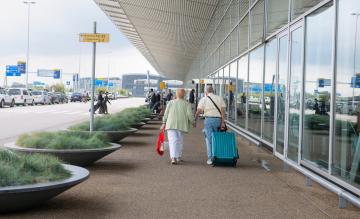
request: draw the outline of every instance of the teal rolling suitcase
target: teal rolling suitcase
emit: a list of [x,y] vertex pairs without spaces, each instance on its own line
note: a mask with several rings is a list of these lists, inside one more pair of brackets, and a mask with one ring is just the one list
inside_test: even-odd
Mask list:
[[227,165],[231,166],[236,167],[236,164],[239,157],[237,148],[236,139],[235,133],[229,132],[214,132],[212,138],[212,142],[213,162],[213,166],[220,165]]

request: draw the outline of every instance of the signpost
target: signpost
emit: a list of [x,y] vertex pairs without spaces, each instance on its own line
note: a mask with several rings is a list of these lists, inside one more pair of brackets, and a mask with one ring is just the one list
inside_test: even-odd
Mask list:
[[20,61],[19,60],[17,64],[18,70],[21,74],[25,74],[26,72],[26,62]]
[[21,76],[21,72],[19,72],[18,67],[17,65],[7,65],[6,68],[6,77],[11,76],[9,77],[14,76]]
[[61,77],[61,70],[59,69],[47,70],[49,69],[38,69],[37,72],[37,76],[40,77],[51,77],[55,79],[60,79]]
[[84,42],[91,43],[93,44],[92,65],[92,74],[91,93],[91,101],[90,128],[90,132],[94,131],[93,130],[94,116],[94,108],[95,88],[95,78],[96,58],[96,43],[105,43],[109,42],[109,34],[100,34],[96,32],[97,30],[97,24],[98,23],[94,22],[94,32],[93,34],[85,33],[80,34],[79,42]]

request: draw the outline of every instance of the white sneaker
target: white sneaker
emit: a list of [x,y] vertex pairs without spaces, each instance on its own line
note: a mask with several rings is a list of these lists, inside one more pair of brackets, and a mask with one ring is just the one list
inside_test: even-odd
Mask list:
[[213,163],[211,159],[209,158],[207,161],[208,166],[209,165],[212,165]]

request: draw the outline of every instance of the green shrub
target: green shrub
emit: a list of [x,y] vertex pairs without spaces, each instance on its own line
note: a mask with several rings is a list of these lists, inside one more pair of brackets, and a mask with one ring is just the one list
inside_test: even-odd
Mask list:
[[105,135],[98,133],[92,134],[84,132],[69,131],[61,132],[42,132],[30,134],[24,134],[20,136],[17,140],[17,145],[24,147],[32,148],[49,149],[91,149],[102,148],[110,146],[109,142]]
[[11,186],[17,186],[22,185],[39,183],[62,180],[70,177],[71,173],[65,169],[61,164],[57,158],[49,156],[37,154],[17,154],[8,150],[0,149],[0,187]]
[[[94,119],[94,130],[97,131],[115,131],[128,130],[130,126],[130,123],[126,120],[116,116],[110,116],[102,117]],[[84,122],[77,125],[72,126],[71,125],[70,130],[81,131],[89,131],[89,122]]]
[[[129,130],[131,125],[140,123],[143,119],[148,117],[151,115],[151,111],[145,107],[139,107],[135,108],[128,108],[118,113],[112,115],[100,117],[96,118],[94,122],[94,131],[116,131]],[[89,131],[89,122],[85,122],[70,127],[71,130],[82,131]]]

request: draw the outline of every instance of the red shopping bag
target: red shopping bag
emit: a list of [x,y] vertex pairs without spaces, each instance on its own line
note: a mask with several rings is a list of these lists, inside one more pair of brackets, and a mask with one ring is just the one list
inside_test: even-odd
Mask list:
[[156,147],[157,154],[158,153],[161,157],[164,153],[164,148],[165,134],[163,129],[159,134],[158,137]]

